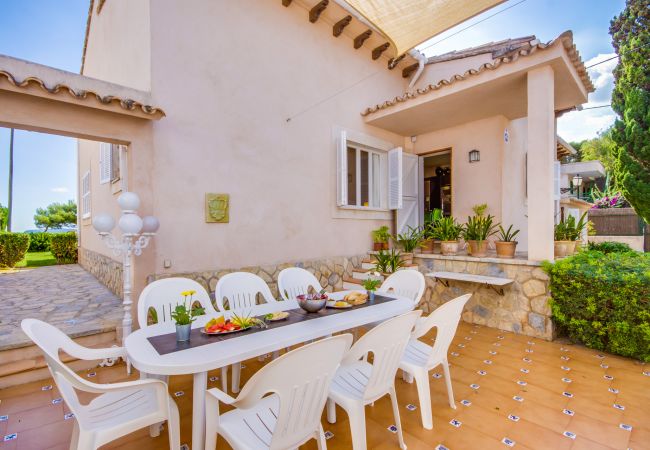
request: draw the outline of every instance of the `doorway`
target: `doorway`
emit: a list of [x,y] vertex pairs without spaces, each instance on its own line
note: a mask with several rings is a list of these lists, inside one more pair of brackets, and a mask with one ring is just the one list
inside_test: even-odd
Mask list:
[[423,217],[426,218],[436,209],[441,209],[444,216],[451,216],[453,212],[452,209],[452,185],[451,162],[451,149],[444,150],[421,156],[421,164],[423,177],[422,204]]

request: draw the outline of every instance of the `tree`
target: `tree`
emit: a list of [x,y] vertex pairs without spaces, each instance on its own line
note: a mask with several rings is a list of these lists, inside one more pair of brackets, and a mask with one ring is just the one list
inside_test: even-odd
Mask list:
[[613,173],[616,163],[616,144],[612,138],[612,127],[598,134],[597,138],[590,139],[582,142],[579,150],[581,161],[587,161],[598,160],[601,162],[608,173]]
[[615,153],[614,174],[617,186],[621,189],[625,197],[641,217],[650,223],[650,63],[650,0],[627,0],[625,9],[610,23],[610,32],[615,50],[619,57],[619,62],[614,71],[615,86],[612,96],[612,107],[619,116],[613,128],[612,137],[616,145]]
[[47,232],[50,229],[60,229],[65,226],[72,226],[76,224],[77,220],[77,207],[74,201],[70,200],[66,203],[53,203],[44,208],[38,208],[34,217],[34,222],[38,228],[44,228],[43,232]]
[[1,205],[0,203],[0,232],[6,231],[8,223],[8,208]]

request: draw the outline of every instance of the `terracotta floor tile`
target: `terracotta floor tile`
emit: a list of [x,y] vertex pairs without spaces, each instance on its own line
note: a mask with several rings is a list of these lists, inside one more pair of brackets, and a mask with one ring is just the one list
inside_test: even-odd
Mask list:
[[570,450],[612,450],[612,447],[609,447],[590,440],[586,438],[581,436],[577,436]]
[[457,429],[449,425],[448,429],[444,432],[442,443],[448,448],[453,449],[483,449],[487,450],[496,449],[502,450],[506,447],[501,442],[501,441],[484,434],[466,425],[462,425]]
[[515,423],[508,419],[509,412],[505,411],[497,411],[493,409],[486,409],[476,404],[465,409],[461,419],[463,423],[487,435],[499,440],[508,435],[508,431]]
[[29,410],[37,407],[46,406],[51,404],[51,397],[48,391],[37,391],[14,397],[4,398],[0,404],[0,415],[10,414],[22,411]]
[[526,445],[532,448],[562,450],[569,450],[573,442],[571,439],[567,438],[560,433],[553,431],[549,429],[528,421],[525,419],[520,419],[510,431],[508,437],[521,444]]
[[527,421],[549,429],[560,434],[568,428],[566,428],[572,417],[563,413],[563,409],[556,409],[530,402],[525,402],[516,410],[516,414]]
[[579,436],[583,436],[600,444],[622,449],[627,448],[631,433],[618,427],[618,424],[614,424],[608,423],[582,415],[577,413],[572,419],[568,426],[569,431],[576,433]]
[[522,390],[519,395],[523,397],[525,400],[534,404],[540,404],[556,410],[562,410],[567,404],[570,399],[562,395],[562,392],[552,391],[530,384],[521,388]]
[[30,410],[17,412],[9,415],[9,419],[7,423],[7,429],[11,430],[11,432],[21,432],[28,429],[37,428],[43,425],[49,424],[63,420],[64,415],[63,404],[50,405],[41,406]]
[[642,428],[636,428],[636,427],[631,430],[629,446],[630,447],[635,450],[640,449],[650,448],[650,430]]
[[580,397],[573,397],[567,404],[566,408],[576,412],[576,414],[585,416],[609,423],[615,424],[617,425],[623,421],[623,412],[613,407],[613,403],[606,405],[596,404],[588,399]]
[[44,447],[69,442],[70,436],[72,432],[73,420],[68,420],[49,424],[32,429],[31,432],[25,432],[19,433],[17,441],[17,450],[42,450]]

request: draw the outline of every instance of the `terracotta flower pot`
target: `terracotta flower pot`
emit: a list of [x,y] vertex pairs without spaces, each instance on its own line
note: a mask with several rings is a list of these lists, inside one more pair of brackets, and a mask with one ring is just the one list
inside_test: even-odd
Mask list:
[[414,255],[413,253],[401,253],[400,255],[402,263],[405,265],[409,265],[413,263],[413,259]]
[[373,251],[379,251],[383,249],[383,243],[378,242],[374,242],[373,245]]
[[442,255],[456,255],[458,251],[459,243],[458,241],[441,241],[440,243],[441,247],[441,251]]
[[441,254],[441,241],[437,240],[434,240],[433,243],[433,253],[436,254]]
[[434,252],[434,240],[430,239],[426,239],[422,241],[421,248],[421,252],[426,254],[430,254]]
[[565,257],[573,254],[575,250],[576,241],[554,241],[554,254],[556,258],[561,257]]
[[383,244],[382,242],[382,249],[385,250],[389,250],[389,244],[388,242],[384,242]]
[[488,241],[486,240],[480,241],[472,240],[467,241],[469,248],[469,253],[474,257],[484,257],[487,255],[488,245]]
[[516,241],[496,241],[495,243],[497,255],[498,258],[514,258],[516,249],[517,243]]

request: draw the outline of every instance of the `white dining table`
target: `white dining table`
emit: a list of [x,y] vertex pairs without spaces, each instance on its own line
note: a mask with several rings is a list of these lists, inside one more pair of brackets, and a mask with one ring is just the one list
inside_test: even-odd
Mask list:
[[[174,324],[169,322],[154,325],[139,329],[128,336],[125,341],[125,347],[131,364],[142,373],[160,375],[182,375],[193,374],[193,399],[192,448],[200,450],[204,449],[205,419],[205,400],[208,371],[216,369],[295,345],[374,322],[382,321],[407,312],[413,309],[413,303],[411,299],[390,294],[380,294],[396,300],[348,310],[338,313],[253,333],[245,334],[225,340],[161,355],[157,351],[148,340],[149,337],[172,333],[176,330]],[[290,300],[259,305],[255,310],[255,315],[294,309],[299,307],[296,301]],[[193,323],[192,328],[202,327],[211,318],[203,315]],[[333,300],[342,299],[350,290],[327,294]]]

